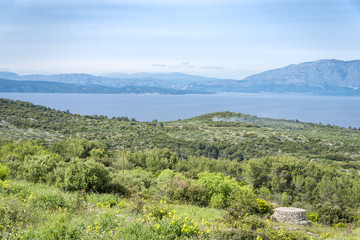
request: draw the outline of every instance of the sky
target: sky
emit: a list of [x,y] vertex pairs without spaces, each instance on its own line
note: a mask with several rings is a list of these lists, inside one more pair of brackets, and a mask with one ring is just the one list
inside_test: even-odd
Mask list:
[[21,74],[30,73],[80,73],[103,74],[114,72],[132,73],[141,72],[181,72],[212,77],[240,79],[251,74],[292,64],[323,59],[355,60],[360,58],[360,1],[356,0],[0,0],[0,71],[13,71]]

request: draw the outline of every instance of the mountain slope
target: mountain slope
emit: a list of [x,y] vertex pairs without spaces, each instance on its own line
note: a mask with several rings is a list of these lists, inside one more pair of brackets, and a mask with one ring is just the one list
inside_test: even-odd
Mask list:
[[57,82],[81,85],[100,85],[117,88],[127,86],[138,86],[155,87],[164,88],[183,89],[193,82],[207,82],[220,80],[215,78],[208,78],[200,76],[197,76],[180,73],[138,73],[134,74],[114,73],[103,76],[97,76],[89,74],[67,74],[45,75],[33,74],[35,75],[20,75],[10,72],[0,72],[0,78],[21,81],[36,81]]
[[155,87],[141,86],[127,86],[120,88],[115,88],[97,85],[81,85],[60,83],[56,82],[34,81],[17,81],[5,79],[0,79],[0,92],[16,92],[39,93],[104,93],[109,94],[132,93],[149,93],[172,94],[177,94],[200,93],[200,92],[190,91],[192,90],[184,91],[186,90],[168,89]]
[[220,81],[208,83],[203,82],[190,84],[187,89],[196,90],[205,90],[213,92],[254,92],[289,93],[298,93],[324,95],[360,95],[360,60],[351,61],[327,60],[321,60],[313,62],[308,62],[295,65],[290,65],[286,67],[267,71],[247,77],[241,81]]
[[196,82],[212,82],[221,80],[223,79],[215,78],[210,78],[201,76],[193,75],[186,74],[177,72],[165,73],[150,73],[143,72],[139,73],[131,74],[117,73],[113,73],[105,75],[104,74],[105,77],[126,79],[149,79],[166,81],[176,85],[181,85],[186,86],[184,84],[188,85],[188,84]]
[[286,67],[263,72],[258,74],[247,77],[243,81],[249,85],[266,85],[270,84],[275,85],[289,85],[293,84],[298,85],[307,85],[313,87],[325,87],[329,86],[336,87],[342,87],[356,89],[360,88],[360,60],[349,61],[331,60],[320,60],[313,62],[307,62],[295,65],[290,65]]

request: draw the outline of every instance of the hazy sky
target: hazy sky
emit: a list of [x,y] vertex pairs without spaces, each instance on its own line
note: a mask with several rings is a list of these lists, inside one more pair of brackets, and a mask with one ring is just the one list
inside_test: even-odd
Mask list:
[[83,72],[96,74],[114,72],[183,72],[208,76],[240,79],[247,74],[284,66],[289,64],[328,58],[351,60],[360,58],[360,1],[354,0],[167,0],[0,0],[0,70],[8,70],[21,73],[38,72],[56,73],[63,72]]

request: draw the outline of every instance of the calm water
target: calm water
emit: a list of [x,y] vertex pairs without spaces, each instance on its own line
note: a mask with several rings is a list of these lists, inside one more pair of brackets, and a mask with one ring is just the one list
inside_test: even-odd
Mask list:
[[68,110],[72,113],[78,113],[82,115],[106,115],[110,117],[117,116],[124,116],[133,117],[137,120],[142,121],[150,121],[154,119],[161,121],[166,121],[189,118],[203,114],[219,111],[228,111],[239,112],[264,117],[292,119],[297,119],[302,121],[335,125],[344,126],[360,127],[360,97],[330,97],[298,95],[253,94],[226,94],[204,95],[183,95],[127,94],[61,94],[17,93],[0,93],[0,97],[18,100],[28,101],[34,103],[61,110]]

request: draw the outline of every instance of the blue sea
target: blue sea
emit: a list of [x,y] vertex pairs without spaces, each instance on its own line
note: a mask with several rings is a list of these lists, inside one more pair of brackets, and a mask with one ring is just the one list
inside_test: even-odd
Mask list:
[[264,117],[288,119],[317,123],[336,125],[346,127],[350,126],[360,128],[360,97],[346,97],[295,95],[263,94],[220,94],[173,95],[141,94],[65,94],[59,93],[55,94],[41,93],[0,93],[0,97],[9,99],[26,101],[64,111],[68,110],[72,113],[77,113],[83,115],[105,115],[109,117],[125,116],[132,117],[139,121],[151,121],[156,118],[159,121],[168,121],[189,118],[203,114],[220,111],[230,111],[244,113]]

